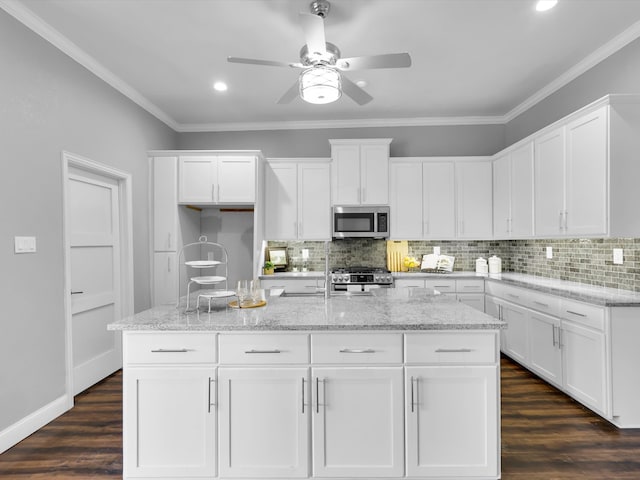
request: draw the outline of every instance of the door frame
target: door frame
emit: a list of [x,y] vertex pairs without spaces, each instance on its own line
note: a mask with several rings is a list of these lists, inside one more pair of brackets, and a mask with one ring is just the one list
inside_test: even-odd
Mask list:
[[62,151],[61,158],[62,162],[63,236],[63,252],[64,270],[63,289],[65,325],[66,394],[69,408],[73,407],[74,400],[73,391],[73,357],[71,300],[69,293],[71,289],[71,274],[70,243],[68,205],[69,198],[68,183],[70,168],[75,168],[91,174],[95,174],[107,177],[117,182],[119,213],[120,243],[120,288],[121,310],[123,318],[134,313],[133,250],[132,195],[132,177],[129,173],[67,151]]

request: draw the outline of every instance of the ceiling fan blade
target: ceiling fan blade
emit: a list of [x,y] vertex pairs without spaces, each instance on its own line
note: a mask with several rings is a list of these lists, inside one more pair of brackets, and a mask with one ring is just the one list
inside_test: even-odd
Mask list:
[[299,16],[302,28],[304,32],[307,48],[310,53],[315,54],[324,55],[326,52],[326,43],[324,26],[324,22],[323,18],[317,15],[308,13],[300,13]]
[[394,53],[392,54],[384,54],[378,55],[343,58],[339,59],[336,63],[336,67],[342,70],[349,71],[367,69],[390,68],[405,68],[411,66],[411,56],[407,53]]
[[365,91],[353,82],[347,78],[343,75],[341,75],[342,90],[345,94],[351,98],[360,105],[368,104],[374,98]]
[[299,84],[297,80],[285,93],[278,101],[277,104],[287,104],[294,100],[299,94]]
[[254,59],[245,58],[228,56],[227,61],[231,63],[236,63],[257,65],[283,67],[301,68],[305,67],[300,63],[289,63],[277,61]]

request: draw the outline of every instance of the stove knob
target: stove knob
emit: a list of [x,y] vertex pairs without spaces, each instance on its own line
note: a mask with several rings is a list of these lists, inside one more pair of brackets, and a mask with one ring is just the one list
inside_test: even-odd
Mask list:
[[344,276],[343,274],[343,279],[342,281],[346,283],[347,282],[348,282],[350,277],[348,276],[350,275],[345,274]]

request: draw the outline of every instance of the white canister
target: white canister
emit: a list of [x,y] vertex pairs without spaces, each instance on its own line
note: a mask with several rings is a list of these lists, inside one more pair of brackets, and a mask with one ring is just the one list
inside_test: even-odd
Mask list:
[[498,257],[494,255],[493,256],[489,258],[488,265],[489,273],[492,274],[497,274],[501,273],[502,269],[501,258]]
[[476,260],[476,273],[479,273],[484,274],[488,273],[488,269],[487,260],[481,257],[477,259]]

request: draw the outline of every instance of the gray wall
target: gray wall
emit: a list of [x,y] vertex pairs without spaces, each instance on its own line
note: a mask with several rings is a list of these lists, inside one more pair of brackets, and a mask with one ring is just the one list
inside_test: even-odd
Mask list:
[[640,93],[640,38],[636,40],[598,64],[586,72],[508,123],[505,136],[506,147],[588,104],[608,94],[621,93]]
[[[1,250],[0,298],[4,307],[0,319],[0,431],[65,394],[65,324],[63,308],[63,247],[61,151],[66,150],[129,172],[133,178],[134,272],[136,312],[150,305],[149,283],[148,180],[146,150],[177,147],[175,133],[0,9],[0,143],[3,157],[0,166]],[[13,237],[23,235],[37,236],[37,254],[13,254]]]
[[179,149],[260,149],[266,158],[279,157],[330,157],[330,145],[327,139],[344,138],[393,138],[390,148],[393,157],[420,156],[458,156],[491,155],[502,149],[504,144],[504,125],[477,125],[475,126],[433,126],[419,127],[353,128],[307,130],[288,130],[227,132],[181,133],[179,137]]

